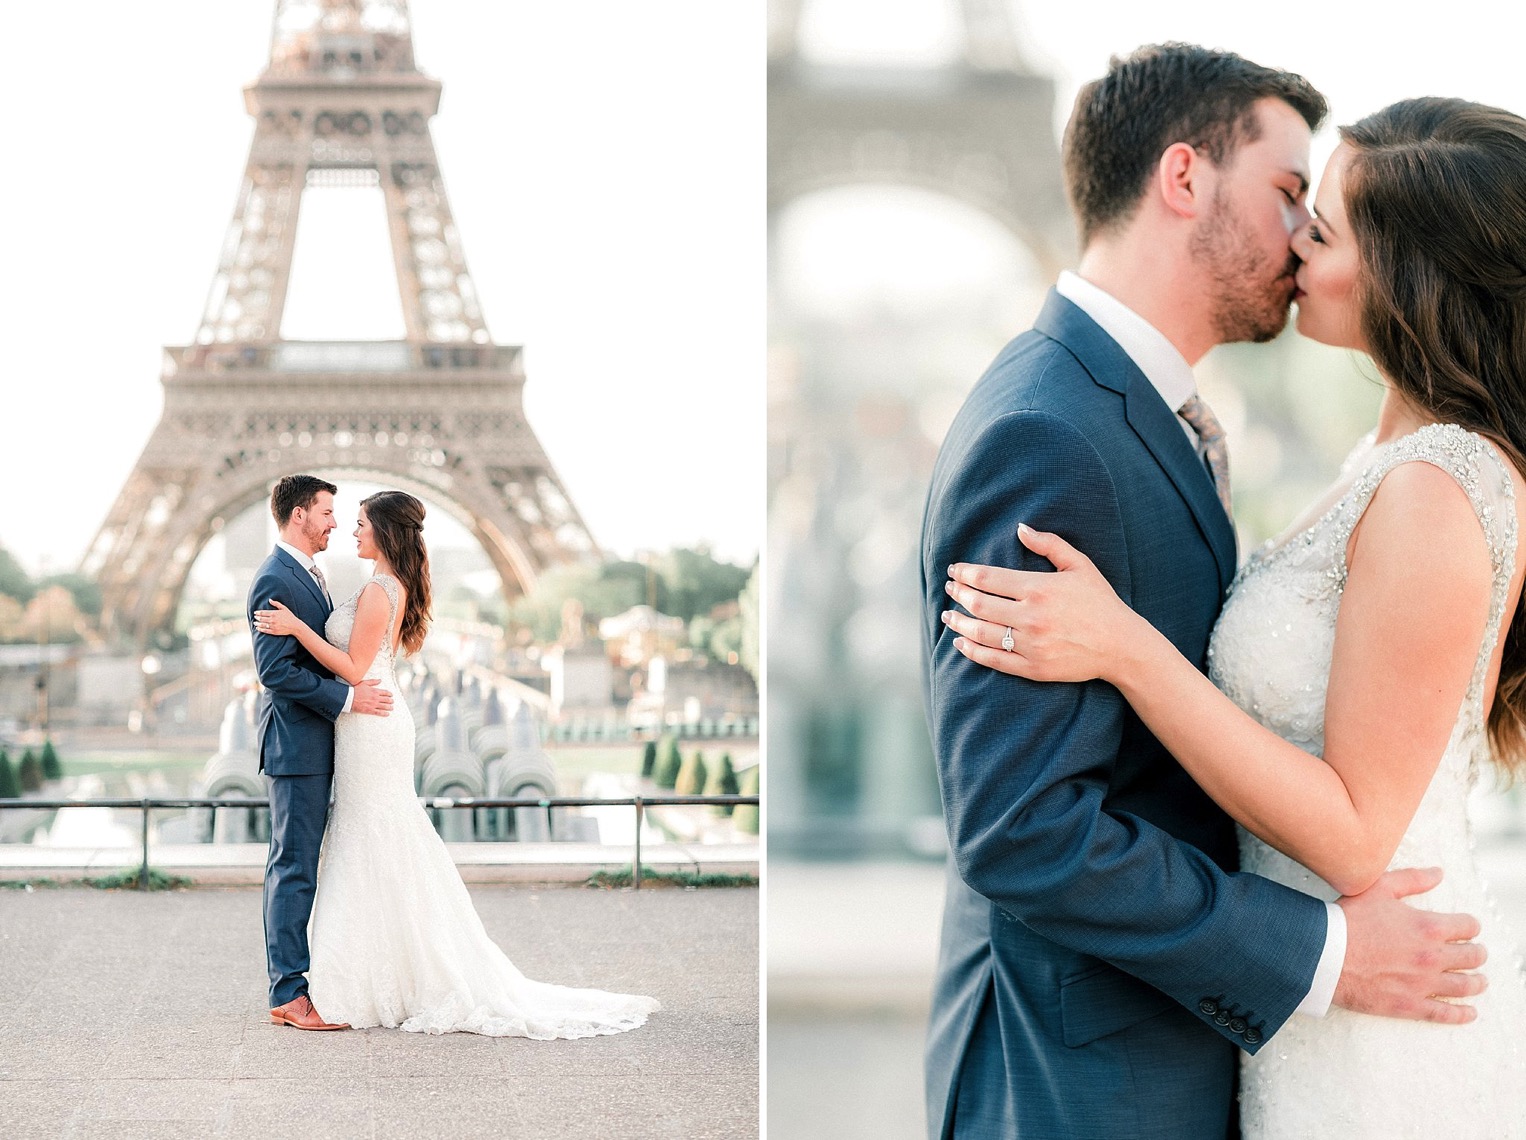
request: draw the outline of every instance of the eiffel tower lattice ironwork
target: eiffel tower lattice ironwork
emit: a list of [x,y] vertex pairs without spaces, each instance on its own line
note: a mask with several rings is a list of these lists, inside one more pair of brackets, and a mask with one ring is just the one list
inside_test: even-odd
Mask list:
[[1075,235],[1063,188],[1053,126],[1054,84],[1024,64],[1007,0],[950,0],[963,34],[963,54],[948,66],[932,68],[815,62],[800,52],[800,26],[810,0],[769,0],[768,199],[771,214],[804,194],[850,184],[885,183],[912,186],[945,194],[987,214],[1013,233],[1033,254],[1042,274],[1051,278],[1074,259]]
[[[162,417],[81,567],[101,585],[103,632],[141,646],[171,625],[193,559],[220,526],[267,496],[273,481],[294,471],[343,472],[387,482],[442,503],[474,533],[496,567],[509,598],[528,590],[546,567],[597,553],[591,537],[523,414],[521,348],[492,343],[467,269],[430,134],[442,84],[415,68],[405,0],[277,0],[269,66],[245,92],[246,105],[257,124],[237,205],[194,345],[165,349]],[[288,341],[279,336],[302,192],[307,185],[380,185],[407,331],[402,341]]]

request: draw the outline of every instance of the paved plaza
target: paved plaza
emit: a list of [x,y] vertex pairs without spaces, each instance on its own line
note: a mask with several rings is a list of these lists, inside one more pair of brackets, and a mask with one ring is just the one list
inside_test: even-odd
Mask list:
[[500,1137],[723,1140],[758,1136],[758,892],[755,888],[607,890],[478,885],[471,892],[488,932],[529,976],[547,981],[654,995],[664,1004],[645,1026],[620,1036],[548,1042],[457,1034],[434,1036],[382,1029],[310,1034],[269,1023],[258,888],[212,888],[146,893],[75,888],[0,891],[0,972],[10,992],[0,1011],[0,1135],[6,1138],[351,1137]]

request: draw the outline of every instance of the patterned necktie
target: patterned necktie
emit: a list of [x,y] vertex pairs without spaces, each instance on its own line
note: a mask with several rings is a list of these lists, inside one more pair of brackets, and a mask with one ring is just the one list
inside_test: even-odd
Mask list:
[[1224,430],[1208,406],[1198,395],[1194,394],[1179,409],[1178,414],[1199,436],[1201,453],[1211,475],[1219,498],[1227,514],[1232,516],[1227,450]]
[[332,602],[322,572],[315,563],[310,569],[310,572],[317,583],[326,601],[332,607]]

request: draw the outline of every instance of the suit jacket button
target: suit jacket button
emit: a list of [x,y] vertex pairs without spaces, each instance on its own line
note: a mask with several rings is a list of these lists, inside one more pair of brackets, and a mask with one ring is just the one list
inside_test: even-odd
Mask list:
[[1261,1034],[1256,1028],[1248,1028],[1243,1035],[1243,1038],[1246,1043],[1252,1045],[1259,1043],[1263,1039]]
[[1227,1011],[1221,1009],[1214,1015],[1214,1021],[1221,1026],[1228,1026],[1231,1021],[1231,1017]]
[[1230,1019],[1229,1026],[1230,1030],[1237,1034],[1244,1034],[1247,1028],[1247,1022],[1242,1018],[1236,1018]]
[[1198,1008],[1204,1015],[1211,1016],[1218,1012],[1218,1008],[1217,1003],[1212,999],[1206,998],[1200,1001]]

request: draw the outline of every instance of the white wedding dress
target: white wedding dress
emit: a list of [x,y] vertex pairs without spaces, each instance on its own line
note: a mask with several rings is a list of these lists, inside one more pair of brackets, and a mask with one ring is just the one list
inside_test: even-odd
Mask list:
[[[1474,914],[1484,924],[1481,939],[1491,952],[1488,989],[1475,1002],[1479,1018],[1462,1028],[1331,1010],[1323,1019],[1296,1015],[1242,1067],[1241,1122],[1245,1140],[1493,1138],[1526,1137],[1526,986],[1512,933],[1503,929],[1474,861],[1467,802],[1475,781],[1491,767],[1483,692],[1518,553],[1514,487],[1499,453],[1483,439],[1454,425],[1433,425],[1381,447],[1365,439],[1347,461],[1342,478],[1316,509],[1316,521],[1256,553],[1239,572],[1210,644],[1210,675],[1221,689],[1264,726],[1314,755],[1322,756],[1326,691],[1346,570],[1347,542],[1383,477],[1402,463],[1424,460],[1449,473],[1465,491],[1480,520],[1493,563],[1493,595],[1487,630],[1451,738],[1390,867],[1442,867],[1445,878],[1436,890],[1408,901],[1422,908]],[[1242,868],[1331,901],[1337,894],[1303,866],[1241,831]]]
[[[390,630],[367,674],[395,697],[390,716],[341,714],[335,728],[334,799],[322,848],[310,932],[309,992],[316,1009],[328,1021],[439,1034],[457,1031],[541,1039],[574,1038],[617,1033],[640,1026],[658,1005],[655,999],[553,985],[527,979],[486,933],[448,851],[416,797],[413,779],[415,734],[413,718],[398,691],[391,644],[397,616],[398,584],[390,576],[375,575],[391,602]],[[347,650],[360,592],[331,614],[324,633],[330,642]]]

